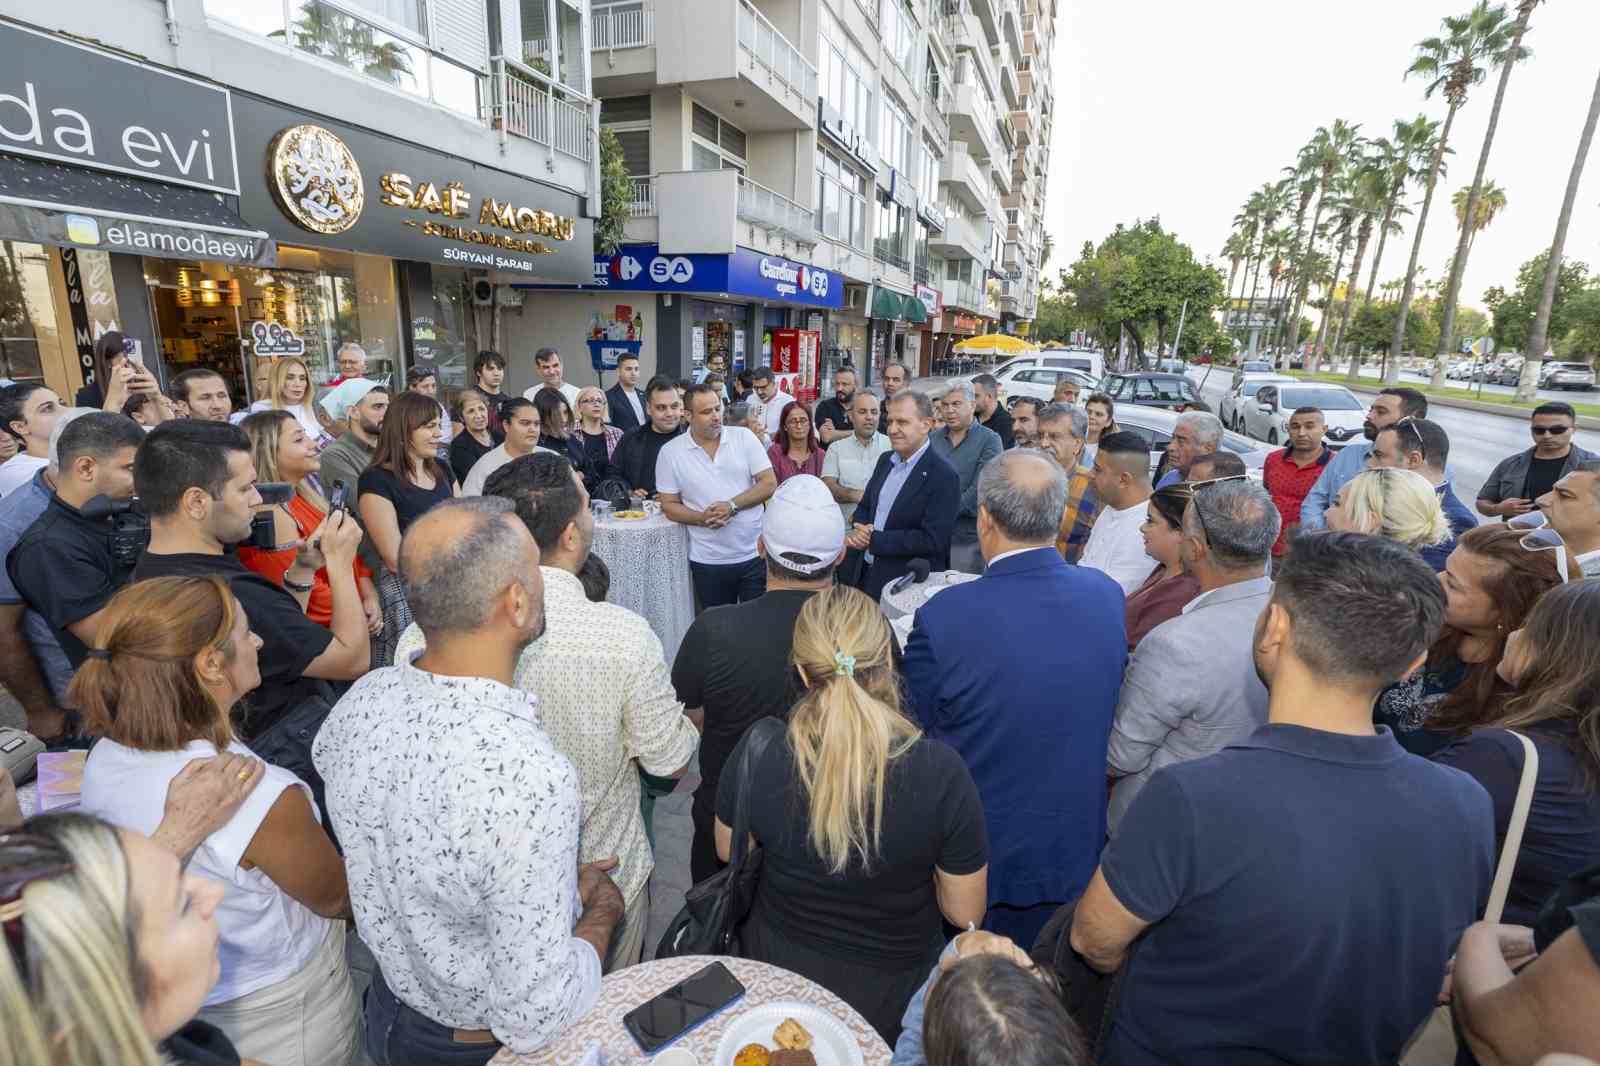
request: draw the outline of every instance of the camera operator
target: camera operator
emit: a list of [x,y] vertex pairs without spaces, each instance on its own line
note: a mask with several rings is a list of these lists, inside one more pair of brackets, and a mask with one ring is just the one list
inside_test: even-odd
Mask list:
[[74,419],[62,432],[57,443],[58,461],[55,489],[43,512],[18,541],[6,562],[9,576],[24,600],[47,621],[75,671],[94,642],[101,611],[119,588],[129,583],[137,556],[137,543],[130,545],[114,535],[116,519],[111,510],[133,496],[133,467],[136,451],[146,436],[139,425],[121,414],[93,412]]
[[135,571],[135,579],[169,576],[220,576],[227,579],[261,645],[257,656],[262,683],[251,696],[249,712],[238,722],[242,740],[263,760],[296,773],[312,787],[320,806],[322,788],[310,758],[310,745],[335,696],[327,682],[353,680],[367,671],[369,663],[368,628],[352,566],[361,536],[360,527],[341,512],[332,512],[302,545],[285,583],[309,590],[315,570],[327,565],[332,603],[331,624],[325,628],[304,615],[303,602],[285,588],[245,568],[231,548],[251,538],[254,509],[261,504],[247,434],[228,423],[190,420],[165,423],[148,433],[132,471],[140,502],[151,523],[151,540]]

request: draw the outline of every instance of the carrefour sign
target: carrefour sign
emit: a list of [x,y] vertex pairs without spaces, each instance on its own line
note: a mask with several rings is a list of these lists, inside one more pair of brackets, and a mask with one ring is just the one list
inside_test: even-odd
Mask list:
[[[831,272],[812,265],[739,248],[731,255],[665,254],[655,245],[626,245],[613,256],[595,256],[591,283],[575,288],[633,292],[684,292],[739,295],[774,301],[837,309],[843,308],[843,281]],[[527,285],[518,287],[542,289],[568,289],[572,286]]]

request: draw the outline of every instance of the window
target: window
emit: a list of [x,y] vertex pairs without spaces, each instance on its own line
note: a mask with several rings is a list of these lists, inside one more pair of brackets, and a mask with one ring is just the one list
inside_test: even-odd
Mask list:
[[824,236],[866,251],[867,190],[871,179],[864,177],[831,152],[819,148],[817,155],[817,228]]
[[895,63],[908,73],[912,72],[912,63],[918,28],[915,16],[905,0],[881,0],[880,29],[883,46],[886,52]]
[[924,87],[928,100],[937,105],[944,85],[945,76],[939,67],[933,54],[930,50],[925,56],[925,72]]
[[645,177],[651,173],[651,105],[649,95],[609,98],[601,102],[600,124],[615,134],[623,150],[624,162],[630,177]]
[[938,150],[932,143],[925,140],[922,143],[922,170],[917,183],[917,188],[923,200],[931,205],[937,203],[939,198],[939,176],[942,160]]
[[692,116],[692,169],[699,170],[734,169],[744,174],[746,161],[746,134],[701,105],[694,104]]
[[406,28],[417,34],[422,34],[424,23],[419,0],[346,0],[347,4],[386,21]]
[[822,31],[820,40],[818,69],[820,92],[829,105],[862,135],[870,135],[873,113],[873,99],[876,71],[863,52],[852,43],[842,28],[826,7],[822,7]]
[[874,255],[881,260],[904,269],[911,269],[908,254],[910,223],[909,212],[902,206],[892,201],[886,192],[879,191],[877,195],[876,230],[874,246]]
[[909,174],[913,124],[902,107],[886,94],[882,102],[879,147],[883,162],[903,173]]

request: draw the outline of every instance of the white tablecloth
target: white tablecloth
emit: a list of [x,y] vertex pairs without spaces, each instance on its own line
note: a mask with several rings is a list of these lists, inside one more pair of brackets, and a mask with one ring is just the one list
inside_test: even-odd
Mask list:
[[880,599],[880,608],[888,620],[902,648],[908,641],[916,610],[926,603],[929,596],[948,586],[975,580],[980,576],[952,570],[932,573],[925,582],[911,585],[897,593],[891,593],[887,587]]
[[608,600],[644,616],[661,641],[666,662],[670,667],[694,615],[692,586],[688,561],[688,536],[685,528],[658,514],[638,521],[596,520],[592,551],[608,565],[611,582]]

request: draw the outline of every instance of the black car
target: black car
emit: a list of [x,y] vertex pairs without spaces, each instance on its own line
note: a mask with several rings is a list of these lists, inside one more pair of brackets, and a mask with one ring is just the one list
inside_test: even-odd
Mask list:
[[1125,374],[1111,373],[1102,379],[1100,390],[1111,396],[1117,403],[1156,407],[1179,411],[1191,408],[1207,410],[1191,381],[1185,375],[1168,373],[1139,372]]

